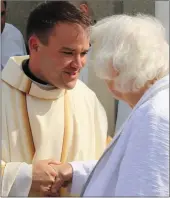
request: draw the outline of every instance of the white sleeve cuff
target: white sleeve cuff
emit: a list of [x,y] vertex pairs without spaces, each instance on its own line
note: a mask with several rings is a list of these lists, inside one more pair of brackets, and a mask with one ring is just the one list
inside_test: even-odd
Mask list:
[[73,174],[72,185],[70,194],[73,195],[80,195],[84,185],[85,185],[86,181],[87,181],[88,177],[93,169],[97,162],[97,160],[95,160],[93,161],[82,162],[82,161],[69,162],[69,165],[70,163],[73,169]]
[[16,177],[15,182],[14,182],[9,194],[9,198],[11,196],[15,197],[13,196],[28,196],[31,186],[32,182],[32,165],[29,165],[25,163],[22,163],[20,166],[19,170]]

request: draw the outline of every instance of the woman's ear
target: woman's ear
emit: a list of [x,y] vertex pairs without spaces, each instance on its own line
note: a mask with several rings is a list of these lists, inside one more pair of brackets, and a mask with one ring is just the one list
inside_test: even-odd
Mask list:
[[112,73],[112,78],[113,80],[105,80],[106,83],[110,91],[112,91],[114,89],[114,78],[118,76],[119,75],[119,71],[117,70],[113,67],[112,67],[110,72]]
[[119,71],[113,67],[112,72],[112,76],[113,78],[118,76],[119,75]]

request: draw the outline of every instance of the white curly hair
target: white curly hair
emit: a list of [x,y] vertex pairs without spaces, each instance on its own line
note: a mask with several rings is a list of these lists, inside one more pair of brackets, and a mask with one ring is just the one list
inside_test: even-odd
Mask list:
[[[115,89],[121,92],[130,92],[136,91],[143,87],[150,80],[156,80],[160,79],[169,73],[169,45],[166,40],[164,27],[162,25],[156,18],[147,15],[137,14],[136,16],[124,15],[116,15],[109,17],[103,19],[97,22],[97,24],[92,27],[91,38],[91,42],[92,46],[91,53],[89,57],[90,63],[94,66],[97,76],[103,79],[110,80],[114,80],[114,85]],[[117,77],[112,77],[112,68],[113,68],[120,73]]]

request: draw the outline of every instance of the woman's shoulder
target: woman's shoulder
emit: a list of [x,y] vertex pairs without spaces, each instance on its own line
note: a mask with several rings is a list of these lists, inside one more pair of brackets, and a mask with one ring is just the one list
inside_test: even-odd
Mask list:
[[148,137],[151,141],[152,137],[154,140],[157,136],[158,137],[161,139],[169,136],[169,101],[166,99],[162,101],[159,95],[155,96],[157,97],[154,97],[143,104],[138,108],[135,111],[132,116],[130,120],[130,125],[134,134],[137,133],[142,133],[143,135],[143,137],[147,137],[148,140]]
[[165,121],[169,123],[169,91],[167,90],[163,90],[155,95],[155,96],[150,98],[149,100],[144,103],[137,109],[135,113],[137,117],[139,116],[141,120],[152,121],[150,120],[157,122],[157,123]]

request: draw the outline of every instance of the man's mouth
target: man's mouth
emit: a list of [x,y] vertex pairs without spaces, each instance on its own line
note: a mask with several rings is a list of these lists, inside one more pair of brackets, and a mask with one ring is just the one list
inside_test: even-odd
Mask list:
[[74,76],[78,74],[78,71],[74,72],[64,72],[67,74],[71,76]]

